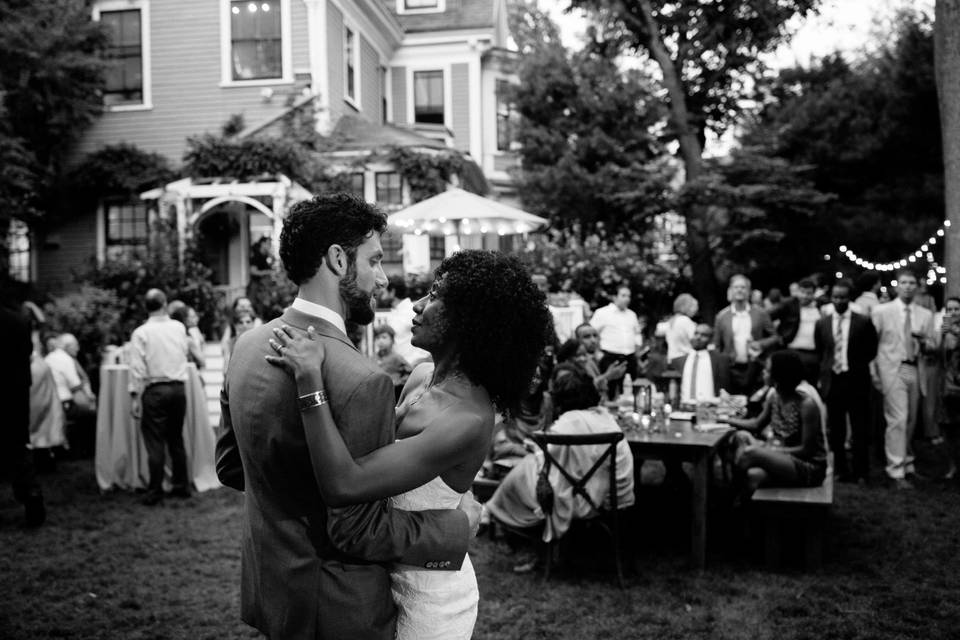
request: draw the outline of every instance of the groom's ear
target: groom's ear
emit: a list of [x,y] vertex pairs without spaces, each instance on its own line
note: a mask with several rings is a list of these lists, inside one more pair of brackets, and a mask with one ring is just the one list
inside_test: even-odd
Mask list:
[[346,274],[348,261],[346,253],[339,244],[334,244],[329,247],[325,256],[325,261],[329,269],[337,276],[342,277]]

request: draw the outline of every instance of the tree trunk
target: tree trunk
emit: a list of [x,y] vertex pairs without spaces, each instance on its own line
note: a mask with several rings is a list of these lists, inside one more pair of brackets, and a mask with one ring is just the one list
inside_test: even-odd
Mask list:
[[935,67],[942,135],[944,164],[945,206],[945,219],[950,221],[951,225],[946,231],[945,244],[945,264],[947,275],[947,295],[960,295],[960,0],[937,0],[935,11]]
[[[669,53],[660,38],[658,25],[654,17],[649,0],[639,0],[638,5],[643,15],[644,29],[649,35],[648,48],[661,69],[664,85],[670,99],[671,116],[677,131],[677,137],[684,164],[686,181],[697,180],[703,173],[702,151],[696,128],[691,125],[684,88]],[[709,245],[709,231],[707,227],[706,206],[694,205],[689,210],[681,211],[686,220],[686,239],[695,292],[698,299],[701,313],[705,319],[711,321],[718,310],[717,281]],[[619,13],[627,20],[636,20],[621,3]]]

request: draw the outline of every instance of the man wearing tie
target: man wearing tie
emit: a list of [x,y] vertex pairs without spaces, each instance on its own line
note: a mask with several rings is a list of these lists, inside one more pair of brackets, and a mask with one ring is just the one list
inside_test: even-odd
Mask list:
[[[878,338],[873,324],[867,316],[852,312],[850,301],[853,284],[846,280],[840,280],[833,285],[831,292],[833,312],[817,322],[814,334],[816,349],[819,359],[819,389],[827,407],[830,447],[834,455],[834,466],[839,480],[844,483],[868,478],[868,443],[870,376],[869,365],[877,354]],[[846,461],[845,442],[848,416],[851,429],[852,475]]]
[[887,476],[895,487],[903,489],[913,488],[909,478],[915,474],[911,444],[916,421],[921,379],[925,374],[923,359],[918,357],[923,350],[936,349],[937,343],[933,328],[933,314],[928,310],[913,303],[918,280],[912,272],[904,271],[897,278],[897,299],[877,306],[872,313],[872,320],[878,335],[879,343],[874,372],[883,396],[883,409],[886,422],[885,447]]
[[691,340],[692,351],[688,354],[674,359],[670,364],[673,369],[681,374],[680,391],[681,404],[694,404],[699,401],[718,397],[721,389],[729,391],[731,382],[730,377],[731,359],[727,355],[714,351],[708,351],[707,346],[713,341],[713,328],[707,324],[698,324]]

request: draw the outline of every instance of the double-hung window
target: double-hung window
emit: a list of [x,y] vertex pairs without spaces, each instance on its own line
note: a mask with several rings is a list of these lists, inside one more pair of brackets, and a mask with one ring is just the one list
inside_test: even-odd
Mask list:
[[347,27],[344,33],[345,84],[344,91],[347,98],[355,104],[358,103],[359,71],[358,56],[359,50],[356,32]]
[[511,84],[505,80],[496,80],[496,117],[497,151],[507,151],[511,150],[516,139],[516,113],[510,97]]
[[398,205],[402,204],[402,183],[399,173],[395,172],[379,172],[375,174],[376,197],[376,203],[379,205]]
[[147,245],[149,235],[148,212],[145,204],[122,201],[106,201],[104,205],[105,227],[105,242],[107,250],[107,257],[111,258],[134,251]]
[[444,124],[445,120],[444,113],[444,79],[442,70],[431,70],[429,71],[415,71],[413,75],[414,91],[414,122],[426,124]]
[[284,76],[281,0],[232,0],[230,4],[230,45],[231,79],[235,81],[273,79],[280,79]]
[[150,107],[150,53],[149,8],[147,0],[101,0],[93,4],[93,19],[101,23],[107,35],[105,54],[107,61],[104,80],[103,101],[108,110],[142,109]]

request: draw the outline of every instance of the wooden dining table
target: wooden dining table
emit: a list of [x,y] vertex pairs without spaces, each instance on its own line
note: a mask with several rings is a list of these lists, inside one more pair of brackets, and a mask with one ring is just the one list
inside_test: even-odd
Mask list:
[[686,420],[671,420],[656,431],[651,431],[634,428],[625,428],[625,434],[636,463],[636,474],[639,478],[639,468],[645,460],[677,461],[691,463],[693,467],[691,501],[691,533],[690,560],[693,567],[702,571],[706,564],[707,517],[707,500],[711,463],[719,448],[735,430],[728,426],[713,425],[706,429],[698,429],[693,422]]

